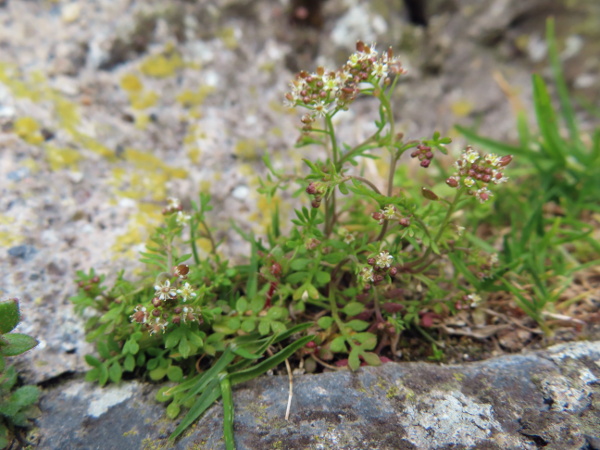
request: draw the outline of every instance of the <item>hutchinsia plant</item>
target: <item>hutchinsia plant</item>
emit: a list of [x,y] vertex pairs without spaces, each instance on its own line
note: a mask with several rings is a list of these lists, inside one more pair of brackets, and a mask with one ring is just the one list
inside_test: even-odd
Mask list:
[[[121,272],[113,288],[104,287],[104,276],[79,272],[79,294],[73,299],[79,311],[92,307],[100,313],[88,319],[88,339],[95,342],[99,356],[85,356],[92,368],[87,379],[103,384],[120,381],[124,372],[171,382],[159,390],[157,399],[168,403],[167,415],[175,419],[182,409],[188,411],[171,436],[175,439],[217,399],[223,398],[226,447],[233,448],[233,409],[231,387],[270,371],[289,359],[304,371],[355,369],[396,359],[402,347],[402,333],[418,333],[437,350],[432,331],[437,323],[459,311],[477,311],[485,300],[485,281],[499,277],[494,254],[489,254],[464,239],[465,228],[456,221],[475,206],[489,204],[498,186],[508,180],[504,173],[512,157],[481,154],[468,146],[453,165],[445,161],[450,140],[435,132],[430,139],[407,140],[396,129],[392,95],[405,70],[391,49],[379,54],[374,45],[357,42],[356,51],[337,71],[318,67],[314,73],[302,71],[295,77],[285,98],[287,106],[304,108],[297,147],[309,146],[323,149],[319,159],[305,159],[306,172],[289,174],[280,170],[265,156],[268,172],[262,180],[259,192],[272,198],[291,184],[298,184],[297,196],[305,196],[289,227],[282,227],[280,214],[275,207],[266,236],[259,238],[234,226],[252,246],[247,264],[233,266],[220,255],[210,224],[210,197],[202,193],[187,211],[177,199],[171,199],[163,212],[165,224],[157,228],[141,258],[147,269],[144,279],[129,282]],[[359,96],[371,96],[377,101],[379,114],[372,134],[356,144],[340,141],[333,119],[341,111],[348,110]],[[385,172],[369,180],[364,160],[386,158]],[[200,238],[210,243],[211,250],[204,256],[197,246]],[[435,172],[433,178],[423,182],[423,173]],[[414,165],[409,158],[400,159],[406,153],[419,163]]]

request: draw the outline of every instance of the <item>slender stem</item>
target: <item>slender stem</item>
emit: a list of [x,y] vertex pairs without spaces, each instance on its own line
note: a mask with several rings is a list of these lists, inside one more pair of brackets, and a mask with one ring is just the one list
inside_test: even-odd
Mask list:
[[200,260],[197,247],[195,233],[195,227],[196,225],[193,220],[191,221],[190,222],[190,239],[192,250],[193,257],[196,265],[200,265]]
[[355,179],[360,181],[363,183],[368,185],[372,190],[381,195],[381,191],[371,182],[367,179],[363,177],[355,175],[350,175],[352,176],[347,176],[341,181],[344,182],[351,179]]

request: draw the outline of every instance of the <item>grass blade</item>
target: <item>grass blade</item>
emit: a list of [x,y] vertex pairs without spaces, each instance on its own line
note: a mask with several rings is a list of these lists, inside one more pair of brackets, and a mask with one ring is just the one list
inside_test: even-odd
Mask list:
[[258,364],[250,368],[239,371],[231,374],[230,378],[232,385],[235,385],[255,378],[265,373],[283,362],[299,349],[301,348],[309,342],[314,339],[314,336],[304,336],[276,354],[270,357]]
[[226,450],[235,450],[234,429],[234,408],[231,383],[229,377],[226,373],[222,378],[220,384],[223,403],[223,410],[224,414],[223,419],[223,430]]
[[211,382],[207,385],[208,389],[205,389],[201,396],[197,400],[170,436],[169,440],[174,440],[208,409],[221,395],[221,390],[219,385],[219,381],[217,378],[213,378]]

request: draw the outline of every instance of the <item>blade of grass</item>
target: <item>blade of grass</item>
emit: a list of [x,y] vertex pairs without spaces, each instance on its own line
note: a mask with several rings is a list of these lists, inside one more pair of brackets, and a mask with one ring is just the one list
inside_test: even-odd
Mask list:
[[225,373],[220,375],[221,380],[220,385],[223,403],[223,430],[226,450],[235,450],[234,429],[234,408],[231,383],[228,374]]
[[261,375],[273,368],[282,363],[299,349],[306,345],[309,342],[315,338],[311,335],[299,339],[282,350],[258,364],[249,368],[231,374],[230,379],[233,386],[243,382],[248,381]]
[[588,164],[588,157],[584,151],[584,147],[581,141],[573,107],[570,98],[569,92],[563,74],[556,41],[553,18],[548,18],[546,25],[546,38],[548,45],[549,57],[554,79],[561,108],[562,116],[567,126],[572,146],[570,150],[581,163]]
[[542,149],[554,162],[557,167],[565,167],[568,146],[560,137],[558,130],[558,124],[549,93],[543,79],[535,73],[532,78],[533,82],[533,91],[534,105],[539,129],[546,145],[542,145]]
[[172,442],[184,431],[214,403],[221,395],[221,390],[219,385],[219,381],[217,378],[213,378],[201,395],[190,409],[186,415],[170,436],[169,438]]

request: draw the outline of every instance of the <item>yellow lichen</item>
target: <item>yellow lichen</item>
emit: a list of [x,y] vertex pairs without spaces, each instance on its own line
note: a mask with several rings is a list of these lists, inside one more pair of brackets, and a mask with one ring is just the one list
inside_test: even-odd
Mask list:
[[46,156],[51,169],[54,171],[59,170],[64,168],[68,168],[73,170],[77,168],[77,164],[82,158],[80,152],[71,148],[60,148],[53,145],[46,145]]
[[153,106],[158,102],[159,96],[156,92],[152,91],[145,91],[137,93],[131,93],[130,98],[131,107],[137,110],[141,110],[149,108]]
[[132,74],[125,74],[120,81],[121,88],[126,91],[131,93],[135,92],[139,92],[143,90],[143,85],[140,79],[136,75]]
[[44,139],[40,131],[40,127],[36,120],[30,117],[24,116],[26,117],[21,117],[15,120],[14,125],[14,132],[22,139],[27,142],[31,144],[39,144],[44,141]]
[[452,103],[450,107],[454,115],[458,117],[465,117],[469,115],[473,110],[474,106],[470,101],[466,100],[459,100]]
[[232,50],[238,47],[238,42],[236,36],[236,29],[232,27],[225,27],[218,32],[218,36],[224,44],[228,49]]
[[180,54],[175,49],[172,45],[166,48],[162,53],[149,56],[140,66],[140,71],[145,75],[157,78],[164,78],[172,76],[180,69],[183,67],[183,61]]
[[184,107],[188,107],[198,106],[202,104],[207,96],[214,92],[215,88],[211,86],[201,86],[197,91],[185,90],[178,94],[176,98]]
[[239,158],[247,160],[252,160],[260,158],[262,156],[262,152],[266,146],[266,142],[263,140],[246,139],[242,139],[235,144],[234,152]]

